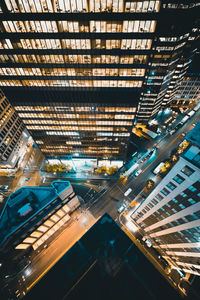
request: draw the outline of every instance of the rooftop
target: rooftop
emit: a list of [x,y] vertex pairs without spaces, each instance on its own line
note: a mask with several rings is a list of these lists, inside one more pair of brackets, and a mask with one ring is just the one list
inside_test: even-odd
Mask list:
[[56,190],[58,194],[60,194],[66,189],[70,186],[70,182],[68,181],[53,181],[51,184],[52,187],[56,189],[54,190]]
[[2,244],[8,236],[15,232],[15,231],[23,225],[40,211],[46,206],[50,203],[57,198],[62,191],[70,186],[70,182],[66,181],[53,181],[50,187],[23,187],[19,189],[10,195],[1,213],[0,218],[0,244]]
[[186,137],[186,141],[187,140],[192,143],[199,147],[200,147],[200,122],[186,135],[185,139]]
[[179,296],[148,260],[108,214],[106,212],[96,223],[49,271],[45,275],[29,292],[25,297],[25,300],[39,299],[58,300],[64,299],[67,300],[75,300],[84,299],[91,300],[114,299],[139,300],[143,299],[154,300],[167,299],[180,300]]

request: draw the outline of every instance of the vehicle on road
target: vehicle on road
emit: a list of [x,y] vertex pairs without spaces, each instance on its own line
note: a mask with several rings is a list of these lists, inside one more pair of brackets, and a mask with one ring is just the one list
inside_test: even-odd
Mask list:
[[4,191],[8,191],[9,187],[8,185],[1,185],[0,188],[0,190]]
[[130,187],[124,194],[124,196],[128,196],[132,191],[132,189]]
[[194,110],[190,111],[187,115],[187,116],[192,117],[195,113],[195,111]]
[[145,237],[142,238],[142,239],[149,248],[153,245],[152,244],[150,240]]
[[182,127],[183,123],[181,121],[180,123],[176,125],[174,129],[177,130]]
[[157,165],[157,167],[153,170],[153,174],[157,175],[160,171],[161,167],[165,166],[164,165],[164,162],[161,162],[161,163]]
[[118,209],[118,213],[121,213],[127,208],[125,203],[123,203]]
[[174,129],[168,132],[170,133],[168,134],[173,135],[174,134],[176,130]]
[[189,116],[187,115],[182,119],[182,123],[185,123],[189,118]]
[[135,175],[135,177],[139,176],[139,174],[143,171],[140,169],[138,170],[136,170]]

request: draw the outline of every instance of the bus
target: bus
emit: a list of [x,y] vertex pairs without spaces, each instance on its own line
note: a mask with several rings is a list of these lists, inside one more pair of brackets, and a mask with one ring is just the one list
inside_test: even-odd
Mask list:
[[192,117],[195,113],[195,111],[194,110],[190,111],[187,115],[187,116]]

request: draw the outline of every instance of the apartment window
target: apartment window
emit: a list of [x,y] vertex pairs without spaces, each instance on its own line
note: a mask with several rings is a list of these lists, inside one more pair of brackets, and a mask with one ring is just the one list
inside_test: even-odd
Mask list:
[[166,185],[169,189],[174,190],[176,188],[176,184],[175,186],[172,182],[170,182]]
[[164,197],[162,195],[158,194],[157,193],[156,198],[161,201]]
[[193,169],[186,165],[181,171],[182,172],[189,177],[190,176],[195,172]]
[[171,200],[175,203],[178,203],[178,200],[174,198],[174,199]]
[[179,206],[181,209],[185,209],[185,206],[183,204],[179,204]]
[[161,193],[166,196],[171,192],[165,188],[162,190],[161,189]]
[[181,176],[178,174],[172,179],[179,184],[181,184],[185,179]]
[[190,186],[188,189],[193,192],[194,192],[198,189],[193,186]]
[[187,193],[186,195],[183,191],[181,194],[180,192],[180,196],[185,197],[183,198],[187,197]]
[[191,215],[194,220],[196,220],[200,218],[194,214]]
[[158,201],[154,199],[151,201],[155,206],[157,204],[158,202]]
[[187,200],[190,204],[195,204],[196,202],[194,199],[190,198]]

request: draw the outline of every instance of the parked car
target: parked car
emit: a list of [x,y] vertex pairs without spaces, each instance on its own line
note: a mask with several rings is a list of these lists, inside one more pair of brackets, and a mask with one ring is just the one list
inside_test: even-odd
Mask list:
[[118,209],[118,213],[122,213],[126,208],[126,204],[124,202]]
[[169,134],[172,135],[174,134],[176,130],[174,129],[170,131]]
[[0,190],[4,191],[8,191],[9,187],[8,185],[1,185],[0,188]]

